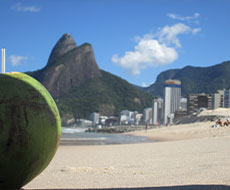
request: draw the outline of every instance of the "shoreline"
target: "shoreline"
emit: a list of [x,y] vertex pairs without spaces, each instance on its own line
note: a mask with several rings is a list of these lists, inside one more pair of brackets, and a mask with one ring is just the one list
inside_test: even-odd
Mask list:
[[88,133],[82,132],[84,133],[67,134],[63,134],[60,141],[60,146],[79,146],[98,145],[104,145],[123,144],[130,144],[143,143],[152,142],[152,140],[149,140],[147,137],[135,135],[132,135],[128,133],[121,133],[123,134],[117,133]]
[[211,128],[213,122],[204,122],[185,125],[172,126],[152,129],[146,131],[137,131],[126,134],[133,135],[146,136],[155,140],[157,139],[160,141],[151,143],[103,145],[75,146],[59,146],[57,153],[47,169],[31,182],[23,188],[26,189],[107,189],[111,188],[116,189],[148,189],[152,190],[159,189],[181,189],[197,189],[197,187],[211,189],[230,189],[230,127]]

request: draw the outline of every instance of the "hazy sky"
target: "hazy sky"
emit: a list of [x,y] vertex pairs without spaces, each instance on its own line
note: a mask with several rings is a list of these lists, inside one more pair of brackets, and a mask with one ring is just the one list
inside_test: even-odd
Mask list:
[[50,53],[53,47],[61,36],[65,33],[70,33],[78,46],[86,42],[92,44],[94,51],[97,63],[101,69],[112,73],[124,79],[133,84],[142,86],[150,84],[155,81],[158,74],[165,70],[175,68],[182,68],[187,65],[198,66],[209,66],[230,60],[230,0],[0,0],[0,19],[1,23],[0,32],[0,44],[1,48],[6,48],[6,72],[19,71],[21,72],[32,71],[43,68],[46,64]]

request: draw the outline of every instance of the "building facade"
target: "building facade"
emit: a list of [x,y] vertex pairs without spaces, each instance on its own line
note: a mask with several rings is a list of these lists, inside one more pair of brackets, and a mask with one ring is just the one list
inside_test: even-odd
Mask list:
[[153,98],[152,107],[152,124],[155,125],[161,125],[163,122],[163,99],[161,98],[155,98],[154,100]]
[[230,108],[230,89],[226,90],[225,89],[224,96],[224,107],[226,108]]
[[90,121],[92,121],[93,125],[97,125],[99,122],[99,117],[100,117],[99,113],[94,112],[90,114]]
[[202,94],[191,94],[187,96],[187,114],[189,115],[197,113],[201,108],[212,109],[212,95],[208,94],[204,94],[204,93]]
[[224,105],[224,98],[225,90],[218,90],[216,93],[212,94],[212,109],[216,109],[222,107],[223,109]]
[[180,107],[181,91],[181,82],[178,80],[167,80],[165,81],[164,90],[164,124],[168,124],[170,120],[171,121],[172,121],[173,115],[179,108]]
[[148,108],[144,109],[144,121],[145,123],[152,124],[152,108]]
[[181,98],[180,101],[180,109],[184,111],[188,110],[187,109],[187,98]]

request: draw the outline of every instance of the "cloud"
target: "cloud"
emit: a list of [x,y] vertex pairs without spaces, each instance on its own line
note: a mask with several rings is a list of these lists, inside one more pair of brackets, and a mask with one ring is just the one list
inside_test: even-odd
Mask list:
[[154,83],[155,82],[149,83],[151,84],[146,84],[144,81],[141,85],[141,87],[145,88],[148,87]]
[[148,86],[144,81],[141,85],[141,87],[147,87]]
[[159,41],[162,43],[166,43],[168,45],[174,44],[177,48],[180,48],[181,46],[178,36],[178,35],[182,34],[186,34],[190,33],[195,34],[201,31],[201,29],[199,28],[194,28],[194,29],[182,23],[177,23],[176,25],[170,26],[166,25],[163,29],[160,29],[157,35],[158,37],[159,35]]
[[27,58],[29,57],[25,56],[11,55],[9,58],[10,62],[12,66],[16,66],[20,65],[24,63],[29,59]]
[[162,65],[166,65],[170,63],[171,63],[177,59],[178,55],[174,48],[168,47],[164,44],[160,44],[157,40],[152,39],[148,39],[142,38],[134,48],[134,51],[127,51],[123,57],[119,58],[120,57],[116,54],[112,56],[112,61],[130,72],[131,74],[136,75],[140,74],[140,70],[145,69],[150,66],[152,67]]
[[23,12],[30,12],[35,13],[40,12],[41,9],[39,7],[33,6],[24,6],[20,3],[17,3],[11,7],[11,9],[16,11]]
[[145,69],[149,67],[156,67],[170,64],[177,60],[179,55],[178,56],[177,48],[182,48],[178,35],[183,34],[190,34],[188,33],[195,34],[201,30],[191,28],[183,23],[178,23],[172,26],[166,26],[161,29],[159,29],[157,33],[153,34],[146,34],[142,37],[135,37],[135,40],[138,44],[134,46],[134,50],[125,52],[125,56],[119,57],[117,53],[112,56],[112,61],[132,74],[136,75],[140,74],[141,70]]
[[183,21],[189,21],[199,19],[197,18],[201,15],[198,13],[194,13],[194,15],[192,16],[188,16],[182,17],[182,16],[171,13],[166,16],[170,17],[172,19]]
[[192,29],[192,34],[196,34],[201,31],[201,28],[196,28]]
[[182,47],[181,46],[180,42],[177,36],[180,34],[184,34],[190,32],[191,30],[192,29],[188,26],[182,23],[178,23],[174,25],[170,27],[171,26],[166,26],[162,29],[160,30],[158,34],[159,36],[159,41],[163,43],[165,43],[169,45],[171,44],[175,44],[177,48],[178,47]]

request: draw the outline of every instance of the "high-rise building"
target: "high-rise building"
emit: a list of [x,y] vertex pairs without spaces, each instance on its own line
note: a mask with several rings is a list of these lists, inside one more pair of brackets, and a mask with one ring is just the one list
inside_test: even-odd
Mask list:
[[181,82],[178,80],[167,80],[165,81],[164,90],[164,124],[170,123],[169,122],[169,120],[172,121],[173,114],[178,110],[180,106],[181,92]]
[[218,90],[216,93],[212,94],[212,109],[216,109],[222,107],[223,109],[224,105],[224,95],[225,91],[223,90]]
[[153,125],[161,125],[163,122],[163,99],[161,98],[155,98],[154,100],[153,98],[152,107],[152,121]]
[[225,89],[224,96],[224,107],[226,108],[230,108],[230,89],[226,90]]
[[148,108],[144,109],[144,121],[145,123],[152,124],[152,108]]

